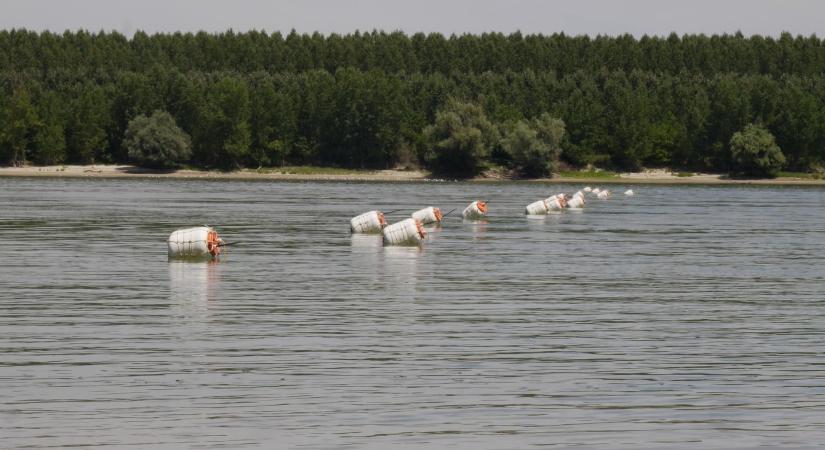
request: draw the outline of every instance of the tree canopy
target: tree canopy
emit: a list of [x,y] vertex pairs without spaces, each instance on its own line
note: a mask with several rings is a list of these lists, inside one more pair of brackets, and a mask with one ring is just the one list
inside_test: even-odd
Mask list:
[[731,147],[731,154],[734,164],[733,173],[749,176],[766,177],[776,177],[785,163],[785,158],[780,148],[775,142],[774,136],[766,129],[758,125],[748,124],[743,131],[734,133],[730,143]]
[[418,161],[435,170],[476,173],[488,164],[503,164],[530,175],[551,171],[556,148],[543,147],[537,121],[546,116],[564,122],[558,159],[571,166],[594,165],[618,170],[664,165],[678,169],[735,172],[740,161],[732,155],[731,138],[748,124],[757,122],[774,136],[790,170],[810,170],[825,166],[825,45],[818,37],[718,35],[692,35],[663,37],[535,35],[489,33],[455,36],[374,32],[342,35],[261,33],[136,34],[129,39],[117,33],[68,32],[61,34],[6,29],[0,32],[0,164],[129,162],[124,140],[129,123],[138,116],[166,110],[192,141],[192,154],[186,163],[202,167],[231,168],[291,164],[309,164],[361,168],[391,168],[403,161]]
[[146,167],[163,169],[176,167],[181,163],[189,160],[191,156],[191,138],[176,125],[174,118],[166,111],[156,111],[150,116],[140,115],[129,122],[123,143],[123,147],[127,152],[131,161]]

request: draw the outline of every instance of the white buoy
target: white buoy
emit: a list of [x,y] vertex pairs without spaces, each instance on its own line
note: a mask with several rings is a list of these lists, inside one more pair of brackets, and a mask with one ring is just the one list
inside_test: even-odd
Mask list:
[[440,209],[435,207],[429,206],[431,207],[424,208],[413,213],[412,214],[412,218],[418,220],[422,222],[422,224],[427,224],[441,222],[443,216]]
[[218,235],[216,231],[210,227],[203,226],[175,230],[168,238],[168,258],[209,258],[214,259],[218,257],[221,252],[221,248],[224,242]]
[[351,219],[351,233],[371,233],[375,234],[380,233],[387,224],[383,214],[379,211],[369,211]]
[[526,206],[525,210],[525,214],[530,215],[540,215],[547,214],[548,210],[548,206],[545,200],[538,200]]
[[581,191],[577,191],[571,198],[567,203],[568,208],[576,209],[580,209],[584,207],[586,203],[584,193]]
[[473,202],[464,209],[462,214],[464,219],[475,220],[483,219],[486,215],[488,210],[486,202],[479,200]]
[[565,194],[558,194],[551,196],[544,200],[547,206],[548,211],[558,211],[562,210],[567,207],[567,200]]
[[610,197],[611,195],[610,191],[605,189],[605,190],[599,192],[597,196],[598,199],[606,199]]
[[426,236],[426,233],[421,222],[413,218],[409,218],[390,225],[383,229],[383,241],[384,245],[420,245]]
[[631,189],[630,189],[626,191],[625,190],[624,195],[628,196],[632,196],[635,195],[634,191]]
[[586,193],[589,193],[593,190],[592,189],[589,185],[582,190]]

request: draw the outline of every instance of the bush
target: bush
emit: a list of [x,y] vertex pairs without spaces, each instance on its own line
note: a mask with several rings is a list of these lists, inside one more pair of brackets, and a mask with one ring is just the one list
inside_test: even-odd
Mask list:
[[498,141],[498,130],[487,118],[481,106],[471,103],[462,102],[455,99],[449,99],[443,108],[436,113],[435,123],[424,129],[425,138],[428,145],[428,150],[425,154],[425,159],[432,169],[437,172],[463,176],[472,176],[477,174],[483,169],[483,165],[489,157],[492,148]]
[[524,175],[536,177],[549,175],[555,168],[560,151],[560,146],[565,130],[564,121],[552,117],[545,113],[531,121],[519,121],[510,129],[502,142],[502,146],[512,160],[513,164]]
[[775,178],[785,163],[785,158],[779,147],[775,142],[774,136],[766,129],[758,125],[748,124],[743,131],[734,133],[730,143],[733,166],[732,175],[739,175]]
[[155,111],[149,118],[144,115],[138,116],[129,122],[125,135],[123,146],[128,152],[130,160],[141,166],[160,169],[177,167],[180,163],[189,160],[192,154],[190,137],[176,125],[174,118],[168,113],[164,111]]

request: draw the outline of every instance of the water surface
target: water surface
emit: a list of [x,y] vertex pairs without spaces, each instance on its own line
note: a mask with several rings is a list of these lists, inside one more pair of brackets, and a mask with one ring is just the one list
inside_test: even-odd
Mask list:
[[[579,448],[583,449],[814,448],[825,445],[825,271],[821,265],[825,243],[825,190],[817,188],[633,186],[638,195],[591,201],[583,212],[526,219],[522,207],[536,199],[577,187],[536,184],[231,182],[144,180],[0,179],[0,448],[92,447],[113,448]],[[491,213],[487,224],[448,218],[421,248],[383,248],[377,236],[349,236],[348,218],[370,209],[399,210],[390,220],[427,205],[460,209],[475,198],[490,199]],[[165,239],[173,229],[202,224],[214,225],[227,241],[239,241],[218,264],[167,262]]]

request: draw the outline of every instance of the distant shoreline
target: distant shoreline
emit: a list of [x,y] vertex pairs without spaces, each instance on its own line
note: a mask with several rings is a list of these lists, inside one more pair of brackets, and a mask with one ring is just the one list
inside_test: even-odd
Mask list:
[[[367,171],[337,171],[318,168],[318,173],[314,173],[310,170],[298,173],[287,173],[277,168],[262,170],[246,169],[229,172],[192,170],[188,169],[164,172],[148,170],[126,165],[66,165],[64,166],[44,166],[0,167],[0,177],[91,178],[210,180],[261,180],[284,181],[341,181],[364,182],[407,182],[446,181],[422,171],[385,170]],[[630,185],[635,184],[688,185],[778,185],[825,186],[825,179],[807,179],[791,177],[781,177],[774,179],[729,179],[717,174],[698,174],[686,177],[680,177],[664,170],[653,170],[645,172],[620,174],[615,177],[568,177],[558,176],[551,178],[514,180],[492,177],[480,177],[464,181],[477,182],[507,182],[583,184],[603,185],[614,184]]]

